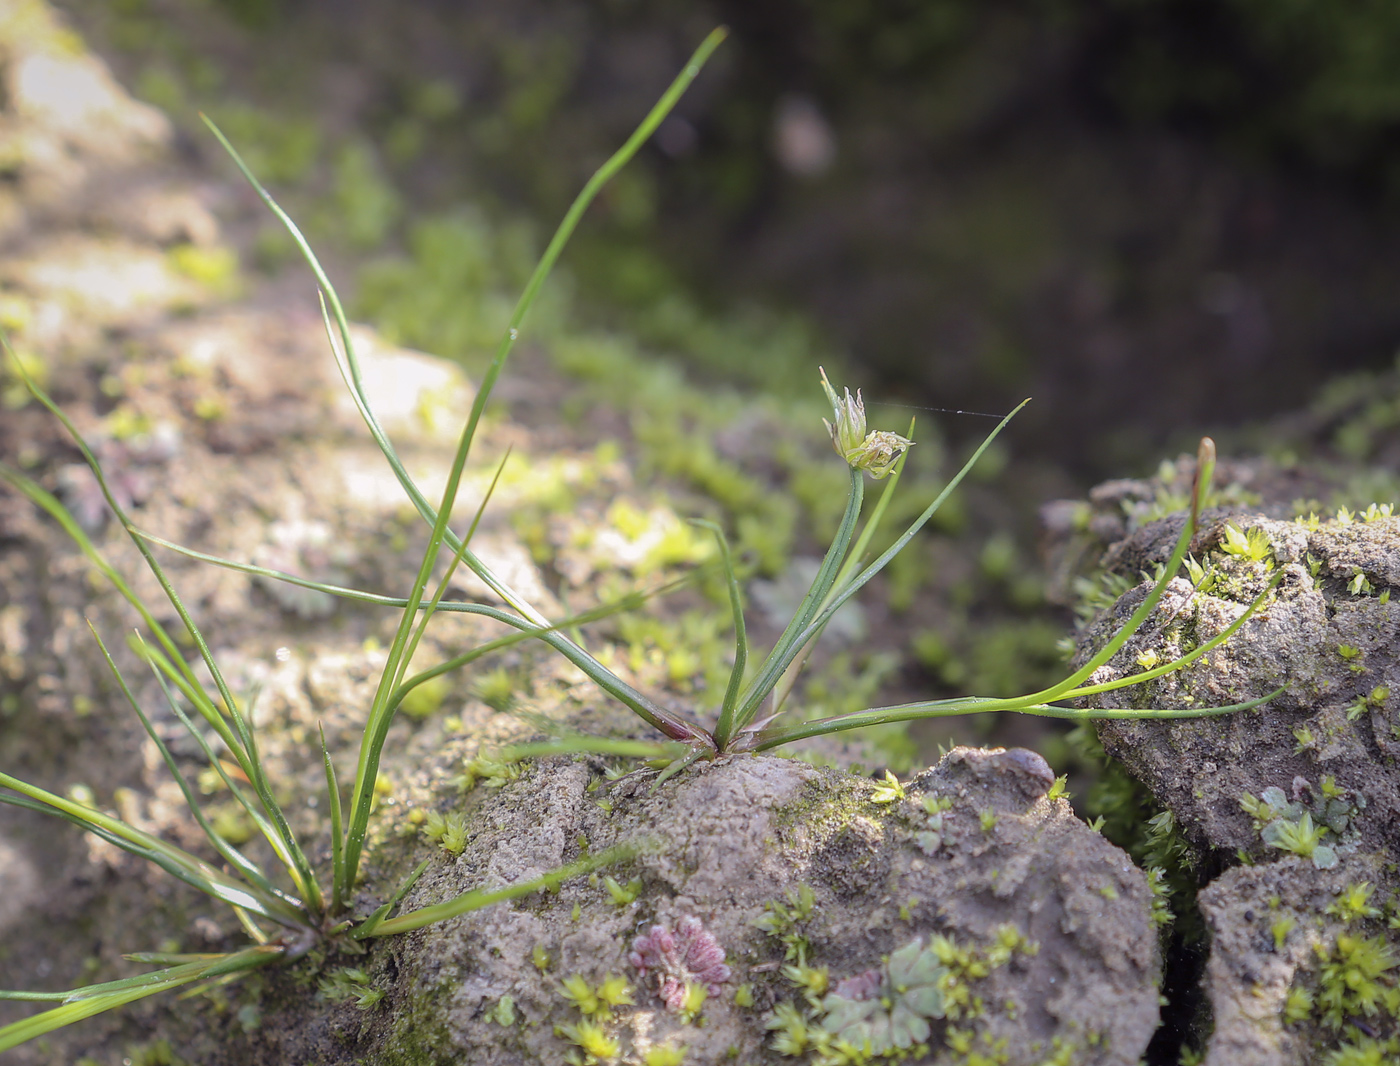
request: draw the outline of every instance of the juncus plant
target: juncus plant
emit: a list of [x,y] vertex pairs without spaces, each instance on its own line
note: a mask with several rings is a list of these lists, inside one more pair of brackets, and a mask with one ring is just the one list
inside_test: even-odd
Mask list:
[[[810,587],[771,651],[751,670],[740,585],[722,528],[706,523],[717,539],[735,630],[734,664],[718,707],[701,719],[664,706],[627,683],[570,637],[579,626],[644,602],[641,594],[551,622],[470,549],[481,509],[462,535],[448,524],[485,407],[534,302],[590,201],[660,124],[726,33],[712,32],[632,136],[590,179],[561,222],[525,287],[471,405],[441,499],[431,502],[409,475],[372,409],[342,304],[307,241],[211,122],[210,129],[301,250],[318,282],[328,339],[349,394],[409,501],[432,532],[408,595],[396,598],[323,583],[182,548],[137,527],[113,491],[94,452],[11,351],[8,356],[33,393],[72,433],[118,520],[155,576],[212,681],[212,690],[130,583],[110,564],[63,503],[25,474],[0,464],[0,476],[58,522],[98,572],[132,605],[141,623],[129,643],[158,679],[173,711],[272,850],[282,872],[262,868],[218,833],[109,654],[101,647],[122,691],[170,770],[217,859],[199,857],[119,819],[0,772],[0,802],[58,816],[156,865],[232,908],[253,942],[241,951],[209,955],[133,954],[127,958],[159,967],[138,976],[54,993],[0,992],[0,997],[59,1004],[0,1030],[0,1051],[92,1015],[162,991],[297,959],[316,947],[401,933],[543,889],[629,856],[636,849],[626,845],[600,852],[530,881],[495,889],[479,888],[433,906],[390,916],[427,864],[420,865],[385,904],[366,917],[351,914],[350,895],[361,866],[378,770],[390,724],[414,688],[520,641],[537,639],[560,653],[665,739],[640,741],[576,737],[514,751],[517,757],[540,751],[594,750],[649,758],[662,767],[657,784],[702,760],[759,752],[817,736],[917,718],[1005,710],[1057,717],[1171,718],[1226,713],[1264,702],[1185,710],[1080,710],[1056,704],[1148,681],[1183,667],[1228,639],[1261,604],[1263,595],[1227,630],[1175,661],[1100,685],[1088,681],[1149,618],[1186,555],[1210,482],[1214,448],[1204,441],[1188,521],[1159,580],[1120,631],[1082,667],[1051,688],[1012,699],[963,698],[916,702],[789,725],[780,716],[797,671],[833,615],[900,552],[944,503],[1016,412],[1007,415],[921,515],[878,558],[865,559],[898,482],[910,440],[886,431],[867,432],[863,400],[821,381],[834,410],[828,430],[850,477],[843,519]],[[330,827],[330,870],[317,870],[285,817],[259,753],[256,736],[201,633],[155,556],[158,546],[266,578],[401,611],[384,668],[368,711],[347,804],[322,740]],[[439,612],[467,612],[504,624],[508,633],[410,676],[408,667],[431,618]],[[505,607],[443,599],[448,582],[461,565],[477,575]],[[885,481],[884,491],[862,524],[866,477]]]

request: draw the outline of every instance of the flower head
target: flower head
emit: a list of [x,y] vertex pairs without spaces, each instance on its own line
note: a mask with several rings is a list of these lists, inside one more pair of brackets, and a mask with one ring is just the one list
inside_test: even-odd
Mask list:
[[836,451],[852,467],[866,471],[875,479],[882,479],[890,473],[899,458],[914,442],[895,433],[883,431],[866,432],[866,419],[862,396],[859,390],[853,398],[848,388],[844,390],[844,398],[838,397],[822,369],[822,385],[833,407],[835,424],[822,419],[830,434]]
[[719,995],[720,987],[730,976],[723,949],[698,918],[686,916],[677,920],[672,928],[662,925],[653,925],[649,932],[635,938],[629,960],[643,978],[655,972],[658,993],[668,1010],[679,1013],[686,1007],[687,986],[700,985],[712,995]]

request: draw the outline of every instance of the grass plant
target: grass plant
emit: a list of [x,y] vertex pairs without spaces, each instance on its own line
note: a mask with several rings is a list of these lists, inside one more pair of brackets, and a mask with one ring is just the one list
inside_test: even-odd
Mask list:
[[[350,396],[410,503],[432,532],[407,596],[391,597],[320,583],[261,567],[193,552],[138,528],[115,495],[93,451],[13,351],[8,356],[32,394],[62,422],[84,454],[111,509],[155,576],[183,628],[178,640],[99,550],[62,502],[22,472],[0,465],[0,477],[56,520],[93,566],[133,607],[142,625],[129,643],[158,679],[171,707],[275,855],[283,872],[262,869],[216,830],[109,654],[101,648],[124,694],[178,783],[217,860],[201,858],[123,821],[0,772],[0,802],[55,815],[144,859],[233,908],[253,942],[243,950],[211,955],[136,954],[127,958],[158,967],[137,976],[60,992],[3,992],[2,998],[56,1002],[57,1006],[0,1029],[0,1052],[59,1027],[153,994],[297,959],[315,948],[401,933],[544,889],[618,861],[631,852],[624,846],[588,856],[534,880],[497,889],[479,888],[437,905],[390,916],[427,863],[415,870],[389,901],[368,916],[352,916],[349,900],[361,866],[379,766],[391,722],[419,688],[522,640],[540,641],[560,653],[661,736],[656,742],[575,736],[515,751],[515,757],[547,751],[597,751],[649,759],[660,767],[657,784],[699,762],[778,748],[804,739],[889,723],[973,712],[1011,711],[1064,718],[1174,718],[1226,713],[1264,702],[1188,710],[1076,709],[1062,703],[1139,684],[1186,666],[1228,639],[1261,604],[1272,585],[1224,632],[1180,658],[1108,683],[1089,680],[1149,618],[1186,556],[1210,483],[1214,446],[1204,441],[1188,520],[1160,577],[1122,628],[1084,665],[1050,688],[1007,700],[972,697],[907,703],[792,724],[780,718],[797,673],[835,613],[890,563],[945,502],[1014,415],[1008,414],[931,503],[881,555],[867,560],[867,550],[888,511],[911,441],[890,432],[867,432],[862,400],[821,381],[834,410],[830,433],[848,473],[845,511],[815,578],[774,647],[761,658],[751,655],[744,622],[743,594],[723,529],[706,525],[718,545],[736,635],[733,667],[718,706],[703,719],[660,704],[606,667],[574,638],[582,625],[643,603],[640,593],[564,619],[550,620],[494,572],[469,546],[478,520],[460,535],[447,524],[483,413],[536,298],[590,202],[659,125],[725,35],[716,29],[629,139],[590,179],[559,226],[527,283],[475,395],[441,499],[432,502],[411,478],[372,409],[342,303],[308,243],[212,122],[209,127],[306,259],[318,282],[327,337]],[[227,684],[206,640],[156,557],[161,547],[251,574],[401,612],[367,716],[347,800],[322,739],[330,828],[330,869],[319,871],[287,821],[262,761],[253,728]],[[502,623],[506,634],[412,675],[408,666],[430,620],[441,612],[467,612]],[[449,579],[460,566],[468,567],[507,607],[443,599]],[[864,515],[866,475],[886,481],[878,502]],[[179,650],[186,638],[196,649],[213,689]],[[204,739],[211,728],[219,750]]]

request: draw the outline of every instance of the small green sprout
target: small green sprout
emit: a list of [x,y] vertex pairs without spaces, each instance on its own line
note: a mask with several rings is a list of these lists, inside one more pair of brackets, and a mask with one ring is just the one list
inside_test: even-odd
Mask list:
[[1290,916],[1283,916],[1274,921],[1271,926],[1271,932],[1275,951],[1281,951],[1288,936],[1296,926],[1296,920]]
[[1306,1020],[1311,1014],[1314,1003],[1314,995],[1308,987],[1299,985],[1290,989],[1285,1001],[1283,1012],[1283,1016],[1286,1023],[1295,1024]]
[[927,813],[931,816],[938,815],[951,810],[954,802],[951,797],[936,797],[930,794],[926,794],[921,797],[921,802]]
[[1204,594],[1211,592],[1217,581],[1218,576],[1214,567],[1210,565],[1204,565],[1195,559],[1194,556],[1188,555],[1184,561],[1184,565],[1189,579],[1196,592]]
[[1147,871],[1148,886],[1151,893],[1150,917],[1154,925],[1162,928],[1169,925],[1176,919],[1170,905],[1172,889],[1168,882],[1166,870],[1160,866],[1152,866]]
[[1058,799],[1071,800],[1072,794],[1067,791],[1067,784],[1068,774],[1063,774],[1056,777],[1051,787],[1046,794],[1046,799],[1052,802]]
[[1383,707],[1390,694],[1389,686],[1382,685],[1374,687],[1371,693],[1361,698],[1347,709],[1347,717],[1348,721],[1354,721],[1369,709]]
[[776,1034],[770,1045],[773,1050],[784,1056],[795,1057],[805,1054],[814,1042],[814,1028],[807,1018],[793,1003],[780,1003],[764,1020],[765,1027]]
[[321,997],[332,1002],[342,1002],[353,998],[356,1006],[361,1009],[370,1009],[385,997],[383,991],[369,987],[370,978],[362,969],[346,967],[332,972],[319,982],[318,989]]
[[1232,523],[1226,526],[1220,549],[1227,554],[1243,558],[1256,562],[1262,562],[1268,560],[1274,550],[1266,532],[1260,527],[1254,527],[1244,533]]
[[551,963],[551,960],[548,952],[542,944],[535,944],[531,951],[531,960],[534,966],[542,973],[548,969]]
[[1348,526],[1352,524],[1355,518],[1355,513],[1343,505],[1335,512],[1335,521],[1338,526]]
[[1374,587],[1360,567],[1354,567],[1352,576],[1347,585],[1347,591],[1352,595],[1359,595],[1370,596],[1374,591]]
[[1143,670],[1150,670],[1159,664],[1160,657],[1154,649],[1149,649],[1136,656],[1135,661]]
[[998,820],[998,816],[992,809],[988,808],[979,811],[979,821],[980,827],[983,833],[989,833],[996,827]]
[[1326,912],[1348,923],[1367,918],[1379,918],[1382,913],[1380,909],[1370,904],[1370,898],[1375,890],[1371,882],[1363,881],[1345,887],[1334,902],[1326,907]]
[[1278,818],[1266,826],[1262,835],[1264,843],[1311,860],[1317,869],[1329,869],[1337,864],[1338,858],[1334,850],[1320,841],[1328,831],[1326,826],[1314,826],[1310,812],[1304,812],[1296,822]]
[[504,712],[512,705],[519,687],[516,681],[506,669],[499,667],[479,675],[473,687],[473,694],[486,705],[499,712]]
[[891,771],[886,770],[884,784],[877,785],[871,796],[871,802],[882,804],[891,803],[905,799],[906,793],[905,787]]
[[807,939],[796,932],[796,927],[811,916],[815,903],[815,894],[809,885],[802,884],[787,891],[787,903],[779,901],[770,901],[764,905],[766,913],[755,920],[753,924],[771,937],[779,940],[785,947],[785,959],[804,962],[809,945]]
[[1396,965],[1395,956],[1383,937],[1362,938],[1343,933],[1338,936],[1335,945],[1318,944],[1316,951],[1321,963],[1316,1001],[1325,1025],[1338,1030],[1352,1018],[1362,1016],[1373,1017],[1384,1000],[1392,1014],[1400,1004],[1394,1003],[1395,989],[1389,973]]
[[1315,751],[1317,747],[1317,741],[1309,725],[1302,724],[1291,730],[1296,742],[1294,753],[1301,754],[1306,751]]
[[463,792],[469,791],[479,782],[489,788],[500,788],[521,777],[521,765],[515,761],[497,759],[489,756],[480,755],[463,763],[463,773],[451,779],[451,783],[457,786]]
[[625,885],[620,884],[615,878],[608,876],[603,879],[603,884],[609,895],[612,903],[619,908],[626,907],[635,901],[639,896],[644,883],[640,877],[634,878]]
[[487,1014],[487,1018],[503,1028],[513,1027],[517,1018],[514,1005],[513,997],[507,994],[500,997],[495,1007]]
[[424,837],[437,844],[444,851],[453,855],[460,855],[465,847],[467,833],[464,813],[459,812],[443,816],[439,811],[429,811],[421,831]]
[[704,984],[697,982],[686,982],[678,1011],[679,1020],[683,1024],[692,1024],[700,1015],[708,996],[708,991]]
[[1253,820],[1253,828],[1258,831],[1288,810],[1289,803],[1286,794],[1276,786],[1270,786],[1257,798],[1247,791],[1240,798],[1240,806]]
[[687,1050],[684,1045],[667,1045],[658,1045],[648,1049],[643,1056],[643,1066],[683,1066]]
[[752,983],[744,983],[737,987],[734,994],[734,1002],[736,1006],[743,1008],[749,1008],[753,1007],[755,1002]]
[[621,1046],[618,1040],[608,1035],[602,1026],[595,1022],[585,1019],[576,1024],[556,1025],[554,1034],[566,1038],[579,1050],[571,1054],[569,1061],[572,1066],[595,1066],[595,1064],[613,1061],[620,1054]]
[[595,989],[579,974],[568,976],[558,988],[559,993],[568,1000],[585,1016],[592,1017],[609,1018],[614,1007],[633,1004],[631,988],[624,977],[608,974]]
[[829,989],[829,971],[828,967],[812,968],[803,963],[784,965],[782,972],[788,981],[798,987],[803,996],[812,1007],[818,1007]]
[[1394,513],[1394,504],[1388,503],[1379,505],[1373,502],[1366,509],[1361,516],[1364,522],[1371,522],[1392,517]]
[[1355,673],[1365,672],[1365,666],[1360,660],[1362,653],[1361,649],[1355,646],[1347,644],[1339,644],[1336,649],[1339,656],[1348,663],[1350,670]]

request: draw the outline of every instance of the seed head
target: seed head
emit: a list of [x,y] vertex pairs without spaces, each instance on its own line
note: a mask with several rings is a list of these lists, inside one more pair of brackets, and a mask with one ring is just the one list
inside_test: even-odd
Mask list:
[[836,451],[852,467],[866,471],[875,479],[882,479],[890,473],[896,461],[914,442],[895,433],[883,431],[866,432],[866,417],[860,390],[853,398],[848,388],[844,390],[844,398],[838,396],[821,368],[822,385],[833,407],[835,424],[822,419],[830,434]]

